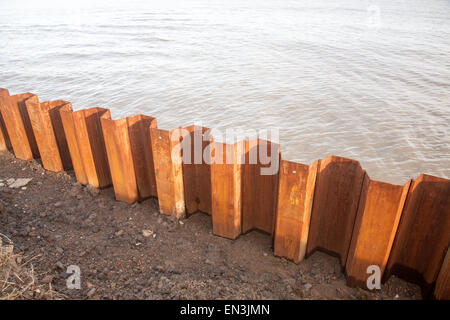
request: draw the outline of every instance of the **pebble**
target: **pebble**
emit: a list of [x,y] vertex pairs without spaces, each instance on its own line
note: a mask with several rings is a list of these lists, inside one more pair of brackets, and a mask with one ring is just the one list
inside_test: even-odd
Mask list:
[[122,236],[124,234],[124,230],[120,230],[116,232],[115,235],[118,236]]
[[153,231],[152,230],[148,230],[148,229],[146,230],[142,230],[142,232],[143,236],[147,238],[148,237],[152,236],[153,235]]
[[56,264],[56,267],[62,270],[64,270],[64,264],[63,266],[62,262],[58,261]]
[[64,250],[62,248],[58,247],[57,246],[56,250],[58,253],[63,254],[64,252]]
[[56,208],[57,208],[61,207],[63,203],[60,201],[59,201],[55,203],[54,206]]
[[311,289],[312,288],[312,284],[308,283],[307,282],[304,286],[305,290],[307,290],[307,291]]
[[[19,178],[15,180],[12,183],[8,183],[9,188],[20,188],[25,186],[33,179],[31,178]],[[7,181],[12,180],[10,179]]]

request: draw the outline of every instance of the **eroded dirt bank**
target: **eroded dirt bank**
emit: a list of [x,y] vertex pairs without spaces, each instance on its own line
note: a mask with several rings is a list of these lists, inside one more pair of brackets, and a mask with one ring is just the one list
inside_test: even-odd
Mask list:
[[[337,259],[318,252],[298,265],[283,259],[273,256],[270,236],[257,232],[252,232],[232,241],[212,235],[211,218],[202,212],[180,222],[159,214],[157,200],[151,199],[132,206],[115,201],[112,188],[99,191],[77,184],[72,172],[58,174],[45,171],[37,161],[26,162],[18,160],[8,153],[2,153],[0,159],[0,231],[14,242],[16,252],[23,253],[24,259],[31,259],[39,283],[51,283],[53,289],[65,295],[69,299],[304,299],[420,299],[420,288],[393,277],[377,293],[347,287]],[[81,270],[81,290],[66,288],[66,268],[70,265],[78,265]],[[12,178],[33,178],[25,187],[9,188],[6,181]],[[35,292],[28,298],[40,298],[39,293]]]

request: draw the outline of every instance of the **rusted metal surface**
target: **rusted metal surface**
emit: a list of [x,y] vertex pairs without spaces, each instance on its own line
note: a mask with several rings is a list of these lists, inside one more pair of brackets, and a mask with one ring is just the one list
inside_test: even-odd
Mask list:
[[212,159],[211,170],[212,210],[213,234],[231,239],[237,238],[242,232],[241,222],[242,216],[242,201],[241,194],[242,192],[243,166],[245,154],[245,142],[241,141],[233,145],[219,142],[211,142],[211,155]]
[[127,117],[128,126],[131,149],[140,199],[144,199],[152,196],[157,198],[157,189],[151,141],[150,128],[157,128],[157,120],[153,117],[142,115],[136,115],[134,116]]
[[212,136],[209,128],[202,127],[193,125],[183,128],[183,179],[185,187],[184,190],[187,214],[192,214],[199,211],[209,214],[212,212],[211,185],[211,162],[209,148],[212,141]]
[[138,191],[134,165],[131,149],[128,127],[128,122],[126,118],[117,120],[105,119],[101,119],[101,122],[106,149],[111,176],[115,194],[116,200],[125,202],[131,204],[138,200]]
[[[8,133],[7,132],[4,122],[1,112],[0,113],[0,152],[2,152],[7,151],[12,148]],[[0,96],[9,96],[9,91],[6,89],[0,88]]]
[[117,120],[101,119],[102,128],[105,141],[106,148],[116,199],[120,201],[130,203],[147,198],[151,196],[156,196],[156,184],[150,134],[150,127],[156,128],[156,119],[142,114]]
[[82,160],[80,149],[78,145],[77,133],[74,122],[73,117],[73,111],[64,111],[64,110],[60,112],[60,116],[62,121],[64,131],[67,141],[68,147],[70,154],[76,178],[78,182],[84,185],[89,184],[88,179],[84,167],[83,158]]
[[61,116],[68,143],[70,153],[78,182],[85,184],[89,184],[96,188],[108,187],[112,183],[101,126],[100,119],[111,119],[110,110],[101,108],[95,107],[72,112],[73,111],[61,111]]
[[[266,232],[273,235],[276,215],[276,205],[278,193],[279,165],[280,159],[280,148],[278,144],[260,139],[245,141],[245,161],[243,177],[242,222],[242,231],[245,233],[251,230],[256,229]],[[271,165],[275,166],[273,172],[264,172],[264,168],[267,170]],[[271,163],[274,158],[277,163]]]
[[394,274],[408,281],[419,284],[422,288],[422,294],[426,297],[430,295],[432,287],[436,280],[450,242],[450,180],[423,174],[413,182],[409,191],[394,243],[386,270],[384,280],[388,279],[390,275]]
[[443,263],[440,270],[436,283],[433,295],[434,298],[440,300],[450,300],[450,249],[447,249],[447,252]]
[[39,102],[37,95],[30,93],[24,93],[11,96],[0,96],[0,111],[3,117],[4,125],[9,136],[12,148],[16,157],[22,160],[31,160],[39,157],[39,152],[29,116],[25,105],[25,101]]
[[274,255],[284,257],[297,263],[303,260],[305,255],[306,251],[315,186],[318,167],[318,160],[310,165],[305,165],[284,160],[281,161],[278,197],[277,216],[274,243]]
[[411,182],[411,180],[404,186],[390,184],[373,180],[372,181],[366,173],[364,180],[360,201],[351,244],[346,264],[347,284],[351,286],[358,286],[366,289],[366,281],[368,276],[367,269],[370,265],[375,265],[379,267],[382,275],[385,269],[396,233]]
[[[214,234],[231,239],[255,228],[274,235],[274,254],[298,263],[318,249],[339,257],[341,266],[345,267],[348,285],[366,287],[368,265],[379,265],[385,282],[392,274],[421,285],[424,298],[449,299],[450,187],[450,180],[424,175],[402,186],[371,180],[357,161],[334,156],[305,165],[280,159],[280,146],[260,139],[228,144],[213,141],[208,128],[193,126],[166,131],[158,129],[156,118],[140,115],[111,121],[110,111],[102,108],[91,108],[74,112],[69,102],[59,100],[39,103],[38,97],[30,93],[9,96],[8,90],[0,88],[0,152],[12,148],[18,159],[30,160],[41,155],[44,168],[53,171],[69,170],[72,164],[78,181],[99,188],[106,187],[113,183],[116,199],[129,203],[157,195],[161,213],[180,217],[199,211],[211,214]],[[200,152],[195,153],[198,144]]]
[[349,248],[364,176],[364,172],[358,161],[335,156],[331,156],[320,161],[316,184],[307,250],[307,256],[311,255],[316,250],[320,250],[339,257],[342,269],[345,265]]
[[72,164],[64,131],[62,125],[62,121],[60,115],[60,111],[71,111],[72,107],[71,103],[63,100],[52,101],[48,101],[40,103],[27,100],[25,103],[27,108],[36,141],[44,168],[49,171],[58,172],[72,169]]
[[168,215],[173,215],[179,218],[185,217],[185,207],[183,178],[181,146],[180,142],[181,138],[181,132],[180,128],[168,131],[155,128],[150,128],[151,140],[158,196],[159,207],[160,213]]

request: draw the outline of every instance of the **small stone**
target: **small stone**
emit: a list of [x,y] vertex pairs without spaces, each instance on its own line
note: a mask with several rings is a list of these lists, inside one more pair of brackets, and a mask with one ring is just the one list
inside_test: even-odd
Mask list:
[[312,288],[312,284],[308,283],[307,282],[304,286],[305,290],[308,291]]
[[179,219],[179,224],[182,225],[184,225],[184,222],[180,220]]
[[86,285],[88,289],[89,289],[93,288],[93,284],[89,282],[88,281]]
[[152,236],[153,235],[153,231],[152,230],[148,230],[148,229],[146,230],[142,230],[142,232],[143,236],[147,238],[148,237]]
[[13,182],[14,183],[8,184],[9,188],[20,188],[25,186],[33,179],[31,178],[18,178],[18,179]]
[[268,255],[265,251],[263,254],[266,258]]
[[122,236],[124,234],[124,230],[120,230],[116,232],[115,235],[118,236]]
[[4,187],[6,185],[4,183],[0,183],[0,187]]
[[14,183],[15,179],[11,178],[9,179],[6,180],[6,181],[8,185],[8,186]]
[[59,254],[63,254],[64,252],[64,250],[62,248],[58,247],[57,246],[56,250]]
[[56,264],[56,267],[62,270],[64,270],[64,266],[59,260]]
[[63,203],[60,201],[59,201],[55,203],[54,206],[56,208],[57,208],[61,207]]
[[16,260],[17,263],[20,264],[21,264],[22,260],[22,257],[17,257]]
[[27,187],[22,187],[21,190],[27,190]]

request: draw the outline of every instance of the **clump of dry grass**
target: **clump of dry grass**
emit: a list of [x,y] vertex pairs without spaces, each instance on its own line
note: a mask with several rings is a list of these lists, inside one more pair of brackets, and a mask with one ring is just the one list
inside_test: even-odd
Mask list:
[[35,274],[32,262],[36,257],[33,257],[24,262],[24,258],[19,254],[15,254],[13,242],[7,237],[0,233],[0,300],[36,299],[64,299],[65,296],[53,290],[51,283],[45,284],[39,284],[38,280]]

